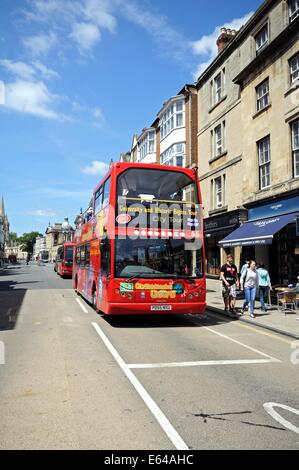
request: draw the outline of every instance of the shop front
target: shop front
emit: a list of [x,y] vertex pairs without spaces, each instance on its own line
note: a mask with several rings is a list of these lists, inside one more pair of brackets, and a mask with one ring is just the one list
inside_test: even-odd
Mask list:
[[296,223],[299,218],[299,197],[298,195],[281,199],[277,199],[269,203],[253,207],[248,209],[248,221],[236,230],[220,241],[219,245],[225,249],[236,247],[241,248],[241,264],[246,258],[253,259],[259,264],[264,264],[270,273],[272,284],[282,284],[287,285],[295,282],[299,273],[299,238],[296,229]]
[[220,241],[240,226],[243,222],[247,220],[247,210],[242,209],[208,218],[204,220],[205,245],[206,259],[206,271],[208,276],[215,276],[219,277],[220,273],[220,269],[223,263],[225,256],[228,252],[235,255],[233,247],[223,252],[220,247]]

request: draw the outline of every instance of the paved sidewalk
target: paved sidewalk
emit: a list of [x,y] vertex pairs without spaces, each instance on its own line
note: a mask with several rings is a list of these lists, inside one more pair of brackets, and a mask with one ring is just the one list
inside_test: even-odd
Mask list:
[[[247,312],[243,316],[237,315],[240,321],[241,321],[262,327],[291,337],[299,340],[299,321],[297,320],[299,317],[299,310],[295,311],[287,311],[286,315],[282,312],[278,310],[276,305],[271,306],[267,313],[261,311],[260,306],[260,302],[256,300],[255,311],[256,318],[252,319]],[[207,279],[207,309],[230,317],[236,318],[236,315],[229,314],[224,311],[224,306],[221,289],[222,289],[222,285],[221,281],[212,279]],[[240,312],[244,300],[236,300],[236,310]]]

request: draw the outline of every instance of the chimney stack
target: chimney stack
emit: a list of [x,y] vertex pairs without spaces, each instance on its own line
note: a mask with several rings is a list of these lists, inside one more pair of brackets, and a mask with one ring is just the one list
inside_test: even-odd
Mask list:
[[221,53],[225,48],[228,44],[234,37],[237,33],[237,32],[238,31],[225,28],[221,28],[219,38],[217,39],[218,53]]

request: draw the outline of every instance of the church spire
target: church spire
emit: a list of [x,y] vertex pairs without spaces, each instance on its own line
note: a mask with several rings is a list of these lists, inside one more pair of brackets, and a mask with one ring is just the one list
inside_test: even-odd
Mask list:
[[5,216],[5,212],[4,201],[3,194],[2,197],[0,208],[0,216],[4,216],[3,217]]

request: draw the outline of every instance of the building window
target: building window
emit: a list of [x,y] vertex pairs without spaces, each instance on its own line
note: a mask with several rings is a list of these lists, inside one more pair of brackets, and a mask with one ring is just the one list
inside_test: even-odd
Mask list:
[[268,25],[265,25],[256,36],[255,38],[256,48],[256,54],[259,54],[264,47],[268,44]]
[[299,55],[298,53],[295,57],[290,60],[290,68],[291,84],[295,83],[294,82],[299,80]]
[[147,155],[155,152],[155,131],[150,131],[145,134],[145,135],[139,142],[139,150],[140,154],[139,155],[141,160]]
[[259,185],[260,189],[268,188],[271,184],[270,165],[271,161],[270,144],[270,135],[264,139],[258,142],[258,147],[259,169]]
[[214,207],[215,209],[222,208],[224,204],[224,193],[223,182],[222,177],[219,177],[214,180]]
[[186,146],[185,143],[178,143],[173,145],[163,152],[160,157],[161,164],[168,166],[172,166],[183,167],[185,166],[185,150]]
[[184,119],[184,100],[179,100],[174,103],[170,106],[168,108],[162,116],[161,119],[160,130],[161,128],[161,139],[165,138],[173,129],[185,126]]
[[257,111],[259,111],[265,108],[269,103],[269,79],[266,79],[265,81],[256,88],[257,107]]
[[298,120],[292,123],[292,152],[293,160],[294,176],[295,178],[299,176],[299,120]]
[[294,21],[299,15],[299,0],[289,0],[289,18],[290,22]]
[[224,152],[224,144],[225,126],[225,122],[221,123],[223,124],[220,124],[215,128],[213,133],[211,134],[213,139],[214,155],[212,156],[216,157],[220,155]]
[[221,73],[220,73],[215,77],[214,82],[214,104],[218,103],[221,100],[222,96],[222,86]]

